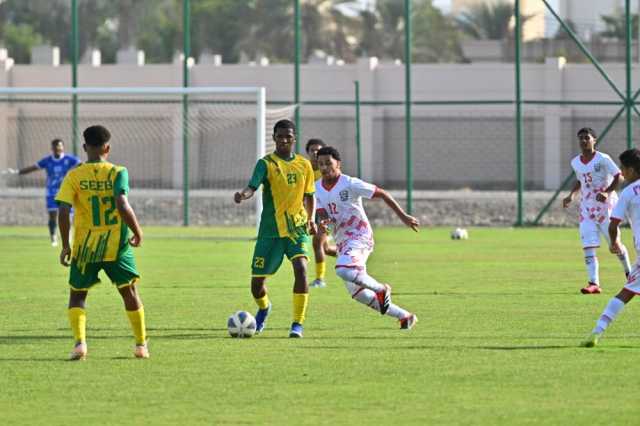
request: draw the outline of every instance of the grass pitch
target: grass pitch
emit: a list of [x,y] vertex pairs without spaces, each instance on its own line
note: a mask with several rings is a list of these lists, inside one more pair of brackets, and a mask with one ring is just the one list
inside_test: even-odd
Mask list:
[[[256,310],[249,291],[249,264],[253,246],[251,229],[146,228],[144,246],[136,251],[147,318],[152,359],[132,359],[133,342],[121,299],[106,278],[88,296],[88,361],[71,363],[65,360],[73,344],[66,318],[67,271],[57,264],[58,250],[48,246],[44,228],[0,228],[0,423],[5,424],[336,424],[632,424],[638,421],[637,390],[640,374],[633,364],[640,348],[636,302],[632,301],[595,349],[578,348],[609,298],[625,283],[618,261],[603,248],[599,251],[603,295],[581,296],[577,290],[586,282],[577,229],[471,229],[469,241],[451,241],[447,229],[426,229],[418,234],[399,228],[376,229],[376,250],[369,261],[370,274],[393,285],[394,302],[418,314],[420,321],[414,330],[403,333],[393,319],[381,316],[351,300],[330,266],[327,289],[312,289],[304,340],[286,338],[291,318],[292,274],[288,263],[268,282],[274,308],[263,336],[243,340],[227,337],[226,319],[234,310]],[[630,249],[629,229],[622,232]]]

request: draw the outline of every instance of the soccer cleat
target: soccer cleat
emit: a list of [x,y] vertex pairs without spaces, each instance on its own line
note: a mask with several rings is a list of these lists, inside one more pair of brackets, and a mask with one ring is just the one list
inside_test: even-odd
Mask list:
[[51,239],[51,246],[53,247],[57,247],[58,245],[57,237],[55,236],[54,235]]
[[317,288],[324,288],[326,287],[326,283],[321,279],[315,279],[310,285],[310,287]]
[[582,294],[599,294],[601,293],[601,289],[598,284],[593,283],[589,282],[588,285],[580,290]]
[[602,333],[598,333],[592,332],[582,344],[583,347],[590,348],[597,346],[598,342],[602,335]]
[[289,335],[290,338],[302,338],[303,336],[303,326],[297,322],[293,322],[291,326],[290,332]]
[[69,360],[72,361],[86,360],[87,350],[87,346],[85,342],[78,342],[74,347],[71,353],[70,352]]
[[382,284],[384,285],[384,289],[376,293],[376,297],[379,303],[380,308],[380,312],[382,315],[386,314],[391,303],[391,286],[387,284]]
[[400,329],[405,330],[409,330],[413,328],[418,321],[418,317],[414,314],[410,314],[410,315],[400,320]]
[[270,302],[268,306],[266,309],[259,309],[256,314],[255,316],[256,324],[256,334],[258,334],[262,332],[265,326],[266,320],[268,316],[271,311],[272,305]]
[[150,357],[150,355],[147,344],[146,343],[141,345],[136,345],[134,351],[134,356],[137,358],[142,359],[146,359]]

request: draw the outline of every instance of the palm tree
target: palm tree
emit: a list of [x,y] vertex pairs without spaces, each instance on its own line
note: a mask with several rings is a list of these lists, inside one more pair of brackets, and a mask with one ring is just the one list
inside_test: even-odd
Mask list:
[[[471,6],[468,10],[460,14],[456,19],[459,28],[467,35],[475,39],[501,40],[510,37],[512,33],[510,26],[514,11],[512,4],[502,0],[491,3],[483,3]],[[522,16],[523,23],[532,16]]]
[[[605,30],[600,33],[600,36],[621,39],[625,39],[626,35],[626,20],[624,14],[619,13],[614,15],[602,15],[601,18],[605,24]],[[632,28],[631,32],[633,40],[638,38],[638,14],[632,14],[631,18],[632,20]]]

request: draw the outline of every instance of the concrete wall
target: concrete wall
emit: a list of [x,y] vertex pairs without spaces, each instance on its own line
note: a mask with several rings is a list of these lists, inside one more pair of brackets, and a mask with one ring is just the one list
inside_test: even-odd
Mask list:
[[[515,129],[513,105],[418,105],[413,107],[413,157],[415,185],[419,188],[456,188],[511,189],[515,187]],[[104,122],[113,129],[118,145],[113,158],[130,166],[133,183],[146,187],[167,188],[180,186],[182,157],[179,110],[174,106],[163,112],[159,106],[131,104],[107,105],[81,105],[81,126],[94,122]],[[587,125],[601,131],[617,110],[616,106],[527,106],[525,110],[525,180],[528,188],[555,188],[569,171],[569,160],[578,150],[574,135],[577,128]],[[231,113],[224,110],[209,111],[194,108],[207,124],[194,129],[190,159],[192,185],[204,188],[216,187],[216,180],[225,180],[225,186],[241,186],[248,177],[253,162],[251,141],[255,123],[239,119],[236,127],[225,127],[230,121],[213,119]],[[514,72],[512,64],[480,63],[476,64],[416,64],[413,69],[413,101],[513,100],[514,96]],[[341,66],[309,65],[302,66],[302,96],[305,101],[352,101],[354,97],[354,80],[361,82],[361,99],[367,101],[402,101],[404,97],[404,67],[363,59],[359,64]],[[34,162],[47,152],[49,139],[54,136],[70,139],[69,105],[46,106],[20,103],[0,105],[0,160],[0,167],[25,166]],[[363,166],[364,178],[392,187],[406,186],[404,106],[362,106]],[[618,100],[617,96],[591,65],[566,64],[557,59],[549,59],[545,64],[523,64],[523,87],[525,100]],[[293,97],[293,67],[289,65],[254,66],[246,65],[195,65],[190,72],[193,86],[266,86],[268,101],[291,101]],[[301,138],[319,137],[343,151],[345,172],[356,172],[354,107],[350,106],[305,106],[301,110]],[[180,86],[182,77],[179,64],[137,66],[131,65],[80,66],[80,86]],[[6,71],[0,69],[0,84],[12,87],[66,86],[70,84],[70,66],[58,67],[17,65]],[[623,120],[612,131],[602,149],[616,155],[625,145]],[[620,90],[624,91],[624,64],[606,64],[606,69]],[[42,178],[34,175],[12,184],[38,185]]]

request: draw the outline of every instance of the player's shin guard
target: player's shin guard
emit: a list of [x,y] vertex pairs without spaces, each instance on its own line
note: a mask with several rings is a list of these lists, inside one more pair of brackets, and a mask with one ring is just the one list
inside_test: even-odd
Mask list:
[[303,324],[305,319],[306,312],[308,303],[308,293],[293,293],[293,323]]
[[629,259],[628,251],[624,245],[622,245],[621,248],[621,253],[617,256],[619,260],[622,265],[625,272],[625,274],[629,274],[631,267]]
[[322,261],[324,262],[317,262],[316,265],[316,279],[320,280],[324,280],[325,275],[326,271],[326,262]]
[[584,248],[585,263],[586,267],[589,278],[589,282],[594,284],[599,285],[599,264],[595,248]]
[[380,283],[366,273],[366,270],[359,270],[354,268],[340,267],[336,267],[336,274],[346,282],[350,282],[370,290],[374,292],[379,292],[385,289],[384,285]]
[[146,332],[145,321],[144,308],[141,306],[138,310],[134,311],[126,311],[133,333],[135,337],[136,345],[144,345],[146,342]]
[[[353,299],[371,308],[377,312],[380,312],[380,305],[377,299],[375,292],[351,282],[345,281],[344,283],[347,290]],[[386,313],[386,315],[399,319],[407,317],[410,313],[396,305],[391,303]]]
[[610,324],[617,316],[623,309],[625,305],[622,301],[615,297],[613,297],[608,303],[597,322],[596,327],[593,329],[593,333],[597,333],[599,334],[605,331]]
[[86,313],[85,309],[77,307],[68,309],[68,316],[70,324],[76,343],[85,342],[86,340]]

